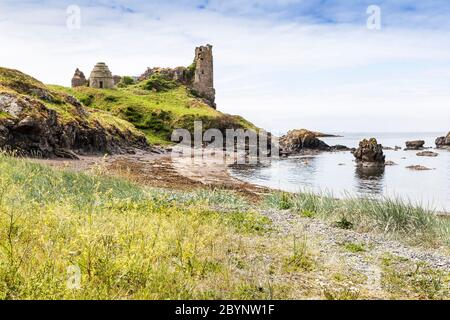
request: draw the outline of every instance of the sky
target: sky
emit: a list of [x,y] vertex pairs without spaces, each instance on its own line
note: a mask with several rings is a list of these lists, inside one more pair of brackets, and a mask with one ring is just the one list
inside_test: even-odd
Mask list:
[[[77,66],[88,76],[96,62],[105,61],[115,75],[141,75],[147,67],[172,67],[189,65],[193,60],[195,46],[213,44],[217,109],[226,113],[242,115],[257,125],[277,134],[297,127],[326,132],[449,132],[450,126],[450,0],[410,0],[222,0],[126,1],[73,0],[69,1],[43,0],[18,1],[0,0],[0,66],[18,69],[46,83],[68,86]],[[80,9],[80,20],[74,19],[73,5]],[[379,17],[367,8],[376,5],[380,10]]]

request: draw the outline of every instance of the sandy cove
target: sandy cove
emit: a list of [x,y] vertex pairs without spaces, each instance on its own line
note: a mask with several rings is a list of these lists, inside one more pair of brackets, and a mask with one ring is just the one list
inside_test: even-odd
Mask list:
[[59,168],[63,168],[76,171],[87,171],[94,170],[125,178],[146,186],[185,190],[196,188],[214,187],[229,190],[234,190],[246,196],[258,198],[263,194],[270,193],[270,189],[254,185],[231,177],[227,169],[228,165],[233,164],[232,157],[224,157],[205,152],[202,156],[176,153],[172,154],[168,151],[160,152],[149,152],[137,150],[135,154],[110,155],[106,156],[79,156],[80,160],[62,159],[31,159],[33,161]]

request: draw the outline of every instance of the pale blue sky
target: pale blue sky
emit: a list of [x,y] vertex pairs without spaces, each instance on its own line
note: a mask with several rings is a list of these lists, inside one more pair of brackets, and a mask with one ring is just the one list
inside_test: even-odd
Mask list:
[[[284,0],[168,1],[0,1],[0,65],[20,69],[48,83],[68,85],[76,66],[88,74],[96,62],[105,60],[115,74],[139,75],[149,66],[174,66],[191,64],[195,45],[210,43],[214,46],[217,101],[219,109],[227,113],[240,114],[264,128],[278,132],[301,127],[325,131],[450,131],[450,1],[441,0],[413,1],[409,0],[359,1],[337,0]],[[66,6],[74,4],[81,8],[81,30],[69,30],[66,26]],[[381,31],[366,29],[367,11],[368,5],[378,5],[381,9]]]

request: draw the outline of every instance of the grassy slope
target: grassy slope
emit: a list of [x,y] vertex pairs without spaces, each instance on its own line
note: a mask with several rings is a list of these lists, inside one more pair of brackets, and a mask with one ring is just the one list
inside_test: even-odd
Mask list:
[[[74,106],[66,102],[66,93],[54,90],[35,79],[17,70],[9,69],[0,67],[0,93],[10,93],[22,97],[29,97],[40,102],[50,109],[56,111],[60,122],[66,122],[75,121],[79,118],[79,114]],[[114,126],[122,130],[127,130],[139,134],[133,125],[105,111],[87,108],[89,112],[85,119],[89,123],[98,122],[105,127],[109,127]],[[10,117],[5,113],[0,113],[0,119]],[[43,93],[46,97],[45,99],[42,97]],[[27,111],[32,113],[33,111]]]
[[165,144],[170,143],[170,136],[173,129],[180,128],[193,129],[193,120],[202,120],[205,128],[239,127],[251,129],[257,129],[252,124],[240,117],[226,115],[210,107],[201,100],[193,96],[185,86],[179,85],[175,89],[159,92],[144,89],[144,83],[139,83],[128,87],[105,90],[101,90],[87,87],[69,88],[58,86],[49,86],[54,90],[70,94],[76,97],[86,105],[93,108],[110,112],[132,123],[144,132],[151,143],[158,143]]

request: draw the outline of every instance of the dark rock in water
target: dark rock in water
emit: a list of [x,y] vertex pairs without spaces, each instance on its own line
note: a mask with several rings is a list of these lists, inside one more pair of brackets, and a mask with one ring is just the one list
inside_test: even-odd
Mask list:
[[415,140],[413,141],[406,141],[406,150],[420,150],[424,149],[425,141],[421,140]]
[[439,156],[439,154],[431,151],[423,151],[421,152],[420,152],[416,154],[417,156],[428,157],[435,157]]
[[391,160],[385,162],[386,167],[387,166],[394,166],[398,164],[393,161],[389,161]]
[[398,146],[392,147],[384,147],[383,145],[383,150],[393,151],[397,151],[402,149],[402,148]]
[[347,147],[348,146],[340,145],[335,145],[330,147],[332,151],[350,151],[353,150]]
[[337,136],[325,134],[317,132],[310,131],[305,129],[299,129],[295,130],[290,131],[279,139],[280,151],[281,156],[288,156],[298,154],[314,154],[323,151],[351,151],[348,147],[342,145],[330,146],[318,138],[321,137],[337,137]]
[[324,151],[330,151],[331,147],[324,142],[317,138],[314,132],[303,129],[299,130],[292,130],[290,131],[279,139],[280,149],[282,154],[290,155],[293,154],[300,153],[306,149]]
[[412,166],[408,166],[405,168],[412,170],[419,171],[423,171],[434,170],[421,165],[410,165]]
[[446,149],[450,149],[450,132],[449,132],[446,137],[438,137],[435,142],[438,149],[439,148]]
[[375,138],[368,139],[370,140],[365,139],[359,142],[359,146],[353,153],[356,159],[356,161],[359,166],[370,167],[385,166],[385,157],[383,153],[383,149],[381,144],[379,144]]

